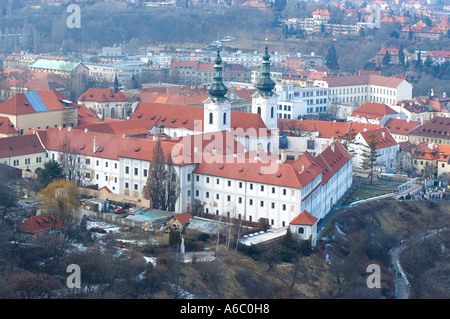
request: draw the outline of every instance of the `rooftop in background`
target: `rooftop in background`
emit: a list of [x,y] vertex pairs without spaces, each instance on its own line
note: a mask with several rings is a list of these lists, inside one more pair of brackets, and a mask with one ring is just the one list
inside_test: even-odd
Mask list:
[[63,94],[56,90],[44,90],[46,91],[41,91],[25,93],[20,93],[15,95],[0,105],[0,113],[17,115],[22,114],[42,112],[60,110],[62,110],[70,106],[75,106],[75,104],[68,100]]
[[32,69],[53,70],[63,72],[71,72],[82,63],[78,62],[75,62],[59,60],[41,59],[39,59],[28,65],[28,68]]

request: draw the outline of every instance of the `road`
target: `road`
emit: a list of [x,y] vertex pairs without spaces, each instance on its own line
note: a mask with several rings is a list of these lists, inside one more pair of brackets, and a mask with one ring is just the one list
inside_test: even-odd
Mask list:
[[395,292],[394,299],[409,299],[409,283],[406,275],[401,267],[399,259],[401,253],[406,247],[406,241],[402,240],[400,244],[390,250],[391,262],[394,268],[395,284]]
[[406,275],[401,267],[399,259],[402,252],[407,246],[407,244],[413,241],[417,242],[418,241],[437,234],[440,231],[447,230],[449,227],[445,227],[439,230],[428,230],[419,234],[415,235],[407,240],[402,240],[398,245],[394,247],[390,250],[391,262],[394,268],[395,276],[395,286],[396,288],[395,299],[409,299],[410,284],[408,280]]

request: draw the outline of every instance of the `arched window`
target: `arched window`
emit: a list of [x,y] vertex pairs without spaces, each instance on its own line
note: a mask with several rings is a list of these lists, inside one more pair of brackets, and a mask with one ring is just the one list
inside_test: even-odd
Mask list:
[[303,227],[299,227],[298,229],[298,233],[301,234],[305,233],[304,232],[304,228]]
[[211,111],[209,114],[209,124],[213,124],[213,114]]
[[271,107],[271,118],[274,118],[274,107]]
[[225,113],[227,112],[223,113],[223,124],[227,124],[227,113]]
[[111,108],[110,115],[111,113],[111,118],[114,119],[114,114],[115,116],[114,112],[114,108]]
[[257,114],[261,115],[261,107],[258,107],[257,110]]

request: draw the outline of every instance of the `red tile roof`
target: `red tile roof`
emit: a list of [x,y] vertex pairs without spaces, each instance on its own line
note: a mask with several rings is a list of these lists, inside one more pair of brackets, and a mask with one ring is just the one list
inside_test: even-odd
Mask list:
[[335,174],[347,163],[352,159],[352,155],[345,149],[339,141],[335,141],[333,144],[328,147],[320,154],[316,158],[317,162],[324,168],[323,172],[322,181],[323,184],[327,183],[331,178]]
[[293,188],[303,188],[307,185],[322,172],[322,168],[314,159],[310,154],[306,152],[300,156],[297,160],[287,163],[279,163],[273,160],[269,162],[256,160],[254,158],[234,157],[223,158],[222,162],[209,163],[203,162],[198,165],[194,171],[194,173],[247,181],[251,182],[281,186]]
[[[203,112],[203,107],[199,107],[158,103],[144,102],[140,102],[130,119],[142,119],[145,126],[149,131],[153,126],[161,124],[167,127],[178,128],[182,128],[190,130],[194,130],[203,131],[203,121],[204,117]],[[258,114],[243,112],[232,111],[230,128],[234,131],[233,134],[240,135],[255,133],[259,136],[261,134],[269,134],[266,126]]]
[[[36,111],[31,105],[24,92],[15,95],[0,105],[0,113],[11,114],[20,115],[18,114],[36,113]],[[49,111],[56,110],[62,110],[66,108],[66,104],[61,101],[68,99],[62,94],[56,90],[47,90],[43,91],[37,91],[37,93]],[[70,102],[69,105],[74,106],[75,104]]]
[[127,135],[131,135],[148,134],[148,131],[139,118],[135,120],[123,120],[103,122],[96,122],[89,124],[80,125],[72,129],[77,130],[84,130],[86,129],[92,132],[96,132],[112,134],[122,136],[123,134]]
[[450,118],[444,117],[434,117],[434,118],[417,127],[409,133],[411,135],[430,137],[433,137],[447,139],[450,134]]
[[18,226],[18,230],[22,232],[34,234],[60,228],[68,224],[64,220],[59,217],[55,215],[49,214],[40,215],[31,217],[24,222]]
[[184,225],[190,223],[190,221],[193,216],[189,213],[178,213],[180,214],[175,214],[174,217],[179,221],[181,225]]
[[33,154],[40,153],[45,151],[37,136],[30,134],[31,135],[11,136],[13,137],[0,138],[0,158],[3,158],[28,154]]
[[13,124],[9,119],[10,118],[6,117],[0,116],[0,133],[5,134],[13,134],[18,133],[18,130],[16,130]]
[[280,135],[291,135],[295,136],[295,134],[290,134],[294,131],[313,132],[318,132],[321,138],[337,138],[353,131],[355,135],[360,132],[363,132],[365,128],[367,130],[379,128],[381,127],[381,125],[375,124],[371,124],[352,122],[342,122],[311,120],[285,119],[278,119],[278,127],[280,131]]
[[101,122],[101,120],[96,113],[82,104],[78,104],[78,125],[84,125]]
[[438,144],[420,143],[415,148],[412,156],[416,159],[433,160],[437,160],[441,162],[449,162],[450,156],[450,145]]
[[88,90],[81,95],[78,99],[79,102],[91,101],[100,102],[125,102],[129,100],[119,91],[115,93],[113,89],[101,88],[89,88]]
[[295,217],[289,224],[294,225],[304,225],[311,226],[315,224],[317,221],[319,219],[311,215],[308,211],[304,210],[304,211]]
[[[96,132],[73,129],[48,128],[47,130],[36,130],[47,149],[61,152],[69,140],[69,145],[73,153],[88,156],[117,160],[121,157],[151,161],[153,156],[153,150],[156,143],[152,136],[147,138],[131,137],[126,137],[100,132]],[[211,133],[184,136],[179,138],[173,138],[160,136],[162,146],[166,161],[170,155],[174,164],[179,165],[186,165],[214,159],[210,156],[215,156],[219,157],[243,152],[244,148],[240,143],[236,142],[232,135],[227,131]],[[25,136],[33,136],[30,131]],[[94,142],[96,146],[96,150],[94,152]]]
[[388,106],[382,103],[366,102],[366,103],[357,108],[352,112],[351,116],[355,117],[355,116],[359,115],[361,117],[366,117],[372,119],[382,119],[385,115],[398,113],[397,112]]
[[401,119],[391,118],[383,125],[389,130],[389,132],[392,134],[405,135],[409,135],[409,132],[413,130],[415,128],[420,125],[420,122],[416,121],[410,121]]
[[370,75],[356,75],[348,76],[330,77],[326,77],[324,80],[328,83],[329,87],[347,86],[356,85],[369,85],[367,84],[393,88],[397,88],[401,83],[405,81],[405,80],[395,78],[369,74]]
[[378,129],[365,131],[360,133],[364,139],[368,144],[373,139],[375,139],[378,143],[375,148],[379,149],[392,146],[397,144],[397,143],[387,129],[383,127]]

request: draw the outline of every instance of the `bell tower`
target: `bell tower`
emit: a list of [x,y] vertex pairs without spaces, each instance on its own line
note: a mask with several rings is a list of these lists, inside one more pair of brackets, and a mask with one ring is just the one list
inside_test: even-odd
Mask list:
[[266,35],[266,45],[261,68],[261,72],[259,80],[256,82],[255,86],[257,90],[252,96],[252,113],[256,113],[259,114],[269,130],[277,130],[277,100],[278,96],[273,90],[276,84],[270,77],[270,56],[268,53],[268,48],[267,44],[268,40]]
[[215,61],[213,77],[213,81],[208,89],[209,97],[204,102],[204,115],[203,132],[216,132],[230,129],[231,115],[231,104],[226,95],[228,91],[227,87],[224,85],[222,73],[223,69],[222,64],[222,60],[220,56],[220,42],[218,41],[217,55]]
[[259,114],[266,126],[270,131],[270,137],[268,137],[266,142],[268,150],[272,152],[278,149],[278,141],[277,108],[278,95],[273,90],[276,84],[270,77],[270,56],[268,52],[268,48],[267,44],[268,40],[266,33],[266,45],[261,68],[261,72],[259,80],[256,82],[255,86],[257,90],[252,96],[252,113]]

